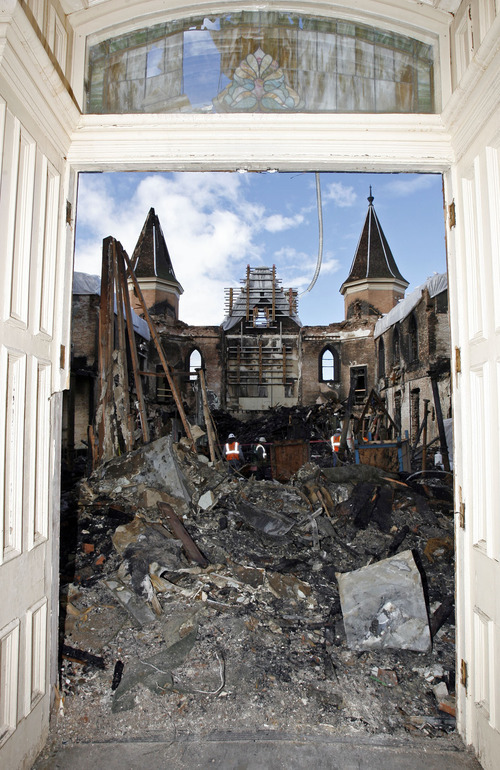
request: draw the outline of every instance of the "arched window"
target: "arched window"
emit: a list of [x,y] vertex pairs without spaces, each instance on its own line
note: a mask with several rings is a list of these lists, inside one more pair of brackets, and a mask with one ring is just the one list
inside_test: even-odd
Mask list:
[[400,363],[400,338],[399,329],[395,326],[393,333],[393,365],[398,366]]
[[90,113],[170,113],[174,112],[269,113],[299,112],[316,113],[355,112],[374,113],[434,113],[434,43],[420,41],[396,31],[365,24],[358,17],[354,20],[308,16],[292,11],[278,13],[273,9],[245,10],[165,20],[157,17],[149,28],[120,30],[116,37],[105,39],[98,35],[89,41],[87,78],[88,86],[84,111]]
[[334,348],[327,346],[322,352],[319,359],[319,378],[320,382],[338,381],[340,377],[340,363],[338,353]]
[[196,370],[202,368],[202,359],[200,351],[196,349],[194,349],[191,354],[189,360],[189,379],[192,381],[197,380],[198,375]]
[[381,336],[379,340],[378,351],[378,377],[385,377],[385,344]]
[[408,348],[409,362],[414,362],[418,360],[418,329],[416,317],[413,313],[409,319],[408,333],[409,337],[408,342]]

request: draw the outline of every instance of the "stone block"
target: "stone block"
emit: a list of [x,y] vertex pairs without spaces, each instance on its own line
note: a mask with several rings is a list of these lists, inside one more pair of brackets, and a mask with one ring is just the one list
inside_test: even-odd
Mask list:
[[359,650],[387,648],[412,650],[423,652],[430,650],[431,642],[427,612],[420,575],[411,551],[405,551],[385,560],[349,573],[337,574],[344,624],[349,648]]

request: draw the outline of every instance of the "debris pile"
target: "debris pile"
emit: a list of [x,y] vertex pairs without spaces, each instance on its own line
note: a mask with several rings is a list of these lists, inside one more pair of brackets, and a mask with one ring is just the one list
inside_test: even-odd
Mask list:
[[68,507],[63,525],[76,516],[75,542],[65,550],[62,567],[63,582],[60,711],[52,739],[75,742],[115,736],[143,736],[168,727],[206,734],[216,729],[273,729],[396,734],[406,732],[436,734],[454,729],[453,517],[448,485],[424,475],[407,479],[364,465],[321,468],[315,463],[305,464],[287,484],[229,476],[224,464],[212,464],[184,443],[164,438],[107,463],[82,483],[76,509]]

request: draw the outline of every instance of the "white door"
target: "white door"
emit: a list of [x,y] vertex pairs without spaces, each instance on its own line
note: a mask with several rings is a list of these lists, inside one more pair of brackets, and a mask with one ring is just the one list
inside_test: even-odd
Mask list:
[[473,744],[484,767],[497,768],[500,754],[500,394],[500,163],[497,115],[491,123],[491,140],[469,151],[448,180],[448,196],[455,199],[456,226],[450,232],[449,265],[452,307],[452,336],[456,348],[454,377],[456,469],[457,597],[458,635],[457,644],[457,689],[459,693],[459,723],[466,742]]
[[58,297],[63,286],[61,265],[57,265],[59,223],[62,199],[60,175],[20,119],[15,98],[8,101],[0,99],[0,405],[0,622],[0,766],[7,768],[29,767],[47,734],[51,688],[50,660],[57,643],[57,528],[60,413],[60,366],[64,369],[61,319],[64,305]]

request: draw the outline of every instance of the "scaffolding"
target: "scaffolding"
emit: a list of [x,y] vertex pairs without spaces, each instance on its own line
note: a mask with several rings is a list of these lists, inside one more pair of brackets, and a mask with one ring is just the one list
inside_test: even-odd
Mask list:
[[252,268],[248,265],[246,271],[246,276],[239,282],[243,285],[239,291],[229,288],[225,292],[225,315],[242,321],[245,330],[259,328],[278,329],[279,318],[297,316],[298,295],[295,289],[282,289],[281,279],[276,277],[276,267],[260,267]]

